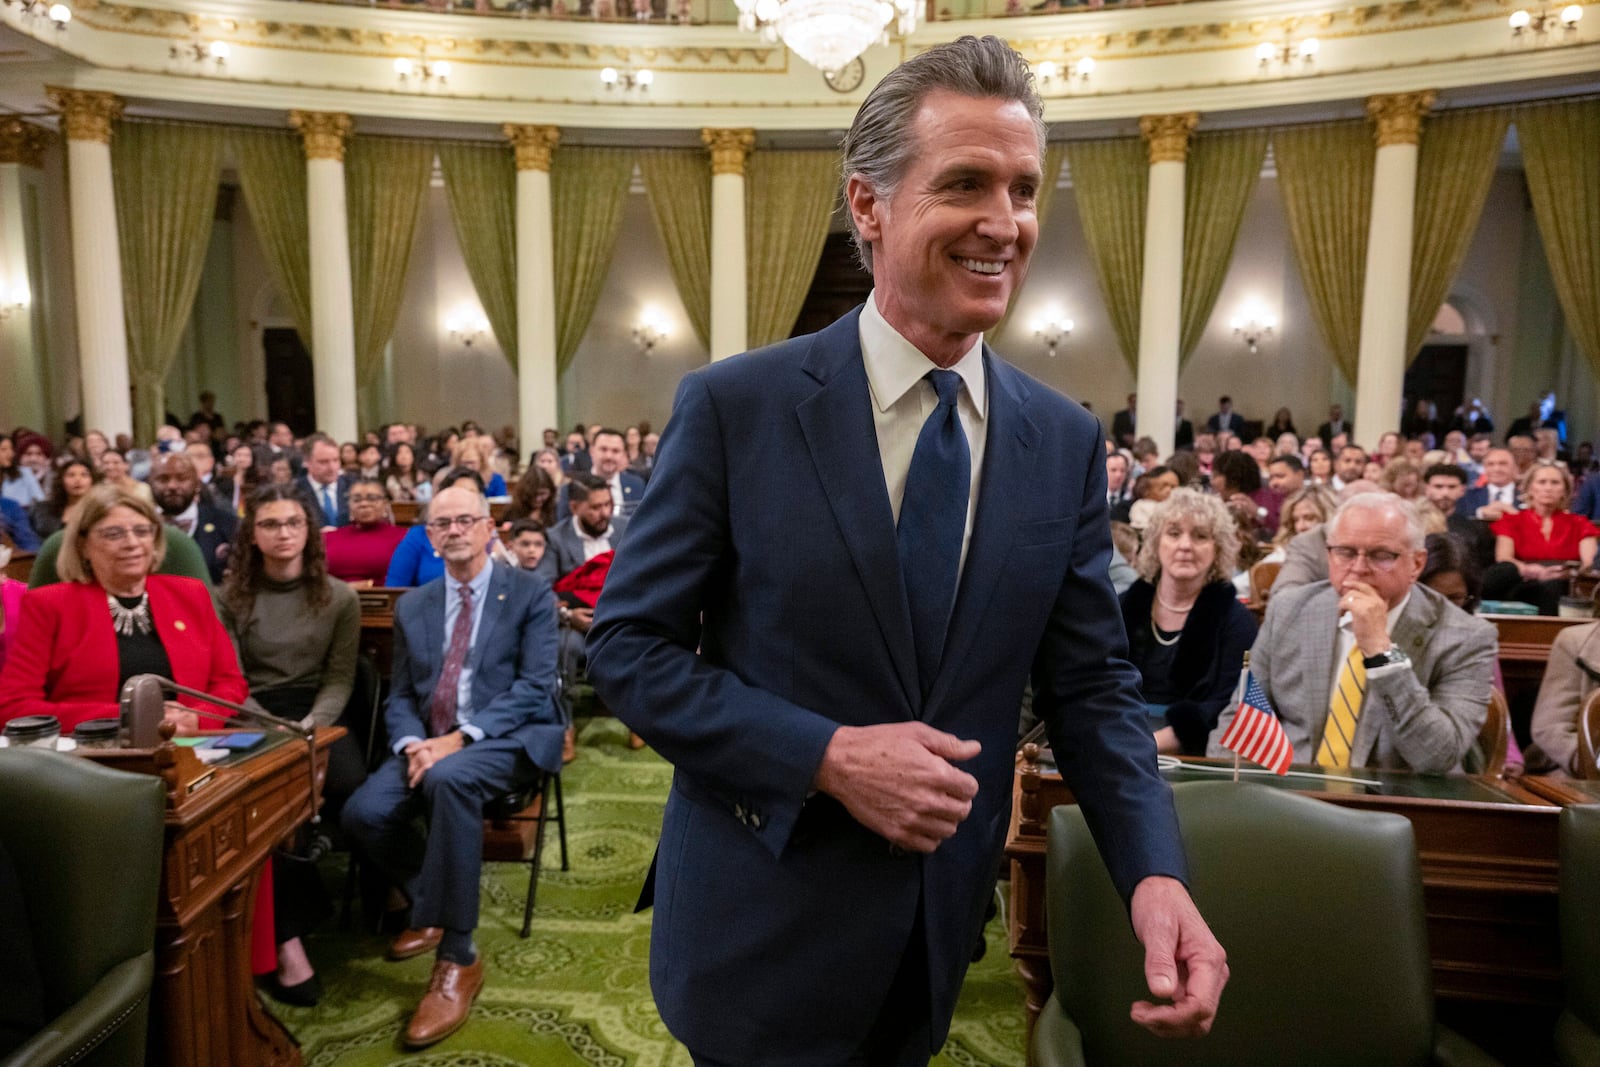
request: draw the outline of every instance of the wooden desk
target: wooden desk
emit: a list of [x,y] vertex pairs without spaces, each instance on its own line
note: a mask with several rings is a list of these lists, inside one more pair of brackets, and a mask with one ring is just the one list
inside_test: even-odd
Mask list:
[[1549,616],[1529,616],[1486,614],[1481,617],[1494,624],[1498,632],[1500,663],[1508,701],[1515,709],[1523,700],[1530,705],[1542,679],[1552,643],[1557,635],[1567,627],[1593,621],[1593,619],[1573,619]]
[[393,628],[395,605],[400,597],[411,590],[407,588],[372,587],[357,590],[361,616],[361,651],[372,659],[382,680],[388,680],[392,672],[393,650]]
[[[158,907],[155,980],[152,995],[149,1062],[167,1067],[281,1067],[303,1063],[297,1043],[260,1002],[251,975],[251,928],[257,886],[264,861],[311,813],[308,759],[304,744],[286,736],[267,734],[262,752],[248,754],[238,762],[201,770],[192,752],[168,749],[79,751],[109,766],[159,774],[168,781],[164,860]],[[318,774],[325,774],[327,747],[346,733],[342,726],[317,730]],[[187,784],[195,773],[212,772],[194,788]]]
[[[1540,1005],[1561,1003],[1560,959],[1557,920],[1558,806],[1514,783],[1472,776],[1434,776],[1362,771],[1359,776],[1381,779],[1383,794],[1335,783],[1298,782],[1265,776],[1251,780],[1294,789],[1330,803],[1402,814],[1413,823],[1421,863],[1436,995],[1446,999]],[[1015,777],[1013,810],[1006,845],[1011,871],[1010,949],[1026,985],[1030,1029],[1052,988],[1045,924],[1045,857],[1049,809],[1074,800],[1059,776],[1024,757]],[[1187,767],[1163,775],[1170,781],[1217,780],[1223,776]]]
[[25,583],[29,580],[36,556],[36,553],[14,550],[4,569],[5,576]]

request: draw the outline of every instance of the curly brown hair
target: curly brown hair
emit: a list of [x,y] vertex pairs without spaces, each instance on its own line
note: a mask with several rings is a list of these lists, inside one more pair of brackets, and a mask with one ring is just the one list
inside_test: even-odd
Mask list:
[[[556,518],[557,490],[548,472],[531,463],[514,486],[505,518],[508,522],[531,517],[547,527],[555,525]],[[543,505],[536,508],[535,501],[541,488],[547,491]]]
[[314,611],[326,607],[332,598],[328,588],[324,542],[310,504],[301,488],[292,484],[269,484],[259,488],[249,497],[237,530],[219,597],[235,618],[242,621],[252,615],[254,601],[265,573],[263,555],[254,538],[256,518],[261,506],[287,500],[298,506],[307,524],[307,538],[302,554],[302,578],[308,607]]

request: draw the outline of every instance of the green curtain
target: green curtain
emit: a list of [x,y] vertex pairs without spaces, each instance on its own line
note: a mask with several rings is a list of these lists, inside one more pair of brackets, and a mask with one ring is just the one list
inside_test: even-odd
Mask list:
[[513,368],[518,367],[516,228],[516,175],[514,154],[508,144],[441,142],[437,147],[454,228],[474,287],[500,348]]
[[374,384],[382,369],[384,349],[393,333],[405,287],[407,271],[425,195],[429,187],[436,145],[427,141],[356,136],[346,146],[346,192],[357,383],[364,388]]
[[1148,157],[1145,143],[1139,138],[1069,143],[1066,150],[1074,194],[1088,248],[1124,359],[1131,369],[1137,370],[1144,231],[1148,186]]
[[[1043,168],[1041,185],[1036,195],[1036,211],[1041,238],[1066,154],[1066,144],[1058,142],[1047,147]],[[998,337],[1005,329],[1016,307],[1021,288],[1013,291],[1010,302],[1000,321],[986,333],[986,337]],[[1035,256],[1039,255],[1039,249],[1035,247]]]
[[229,131],[228,144],[235,161],[245,203],[278,293],[290,311],[302,343],[312,351],[312,323],[306,164],[301,136],[291,131],[236,128]]
[[134,387],[134,439],[143,445],[153,441],[166,409],[165,383],[190,318],[204,263],[215,211],[225,132],[217,127],[120,122],[111,144],[130,376]]
[[1190,140],[1185,173],[1185,205],[1181,318],[1180,366],[1188,361],[1199,342],[1210,319],[1230,265],[1240,225],[1262,169],[1269,137],[1264,129],[1197,134]]
[[1511,115],[1503,108],[1447,112],[1428,119],[1423,125],[1418,162],[1406,354],[1408,362],[1415,359],[1467,253],[1491,186]]
[[788,338],[807,296],[838,199],[840,158],[837,150],[758,151],[749,155],[746,166],[746,242],[747,348],[754,349]]
[[1596,373],[1600,375],[1600,184],[1597,180],[1597,163],[1600,159],[1600,99],[1590,99],[1534,105],[1518,110],[1515,120],[1520,137],[1528,185],[1536,219],[1563,314],[1577,344]]
[[1376,147],[1370,123],[1363,121],[1329,123],[1274,132],[1272,143],[1294,251],[1313,317],[1347,382],[1356,384],[1366,258]]
[[655,226],[666,249],[670,271],[692,327],[701,344],[709,349],[711,293],[710,281],[711,201],[712,177],[706,150],[698,149],[648,149],[638,152],[638,162]]
[[554,153],[551,173],[558,374],[571,364],[591,319],[611,263],[635,161],[633,149],[560,146]]

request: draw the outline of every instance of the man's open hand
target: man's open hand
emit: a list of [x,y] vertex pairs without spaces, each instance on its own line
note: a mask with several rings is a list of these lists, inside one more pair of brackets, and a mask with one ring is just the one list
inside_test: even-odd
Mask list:
[[904,850],[928,853],[953,834],[970,812],[978,787],[975,777],[954,767],[952,762],[974,759],[982,749],[978,742],[959,738],[917,721],[861,727],[839,727],[827,746],[814,782],[816,788],[838,799],[858,822]]
[[1145,949],[1145,976],[1152,996],[1171,1003],[1134,1002],[1130,1014],[1133,1021],[1161,1037],[1190,1037],[1208,1034],[1216,1015],[1221,994],[1229,975],[1225,953],[1201,917],[1183,884],[1170,877],[1152,876],[1141,880],[1134,891],[1130,911],[1134,932]]

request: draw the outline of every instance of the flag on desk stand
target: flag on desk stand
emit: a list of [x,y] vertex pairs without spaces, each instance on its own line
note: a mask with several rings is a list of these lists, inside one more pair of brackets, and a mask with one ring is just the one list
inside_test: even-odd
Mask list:
[[1280,775],[1286,775],[1292,762],[1293,750],[1280,722],[1266,695],[1246,664],[1241,681],[1242,698],[1234,719],[1220,741],[1221,746],[1235,753],[1235,774],[1237,778],[1238,757],[1252,761]]

